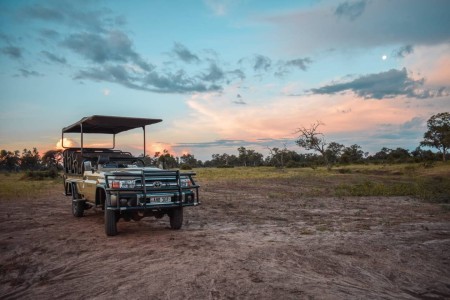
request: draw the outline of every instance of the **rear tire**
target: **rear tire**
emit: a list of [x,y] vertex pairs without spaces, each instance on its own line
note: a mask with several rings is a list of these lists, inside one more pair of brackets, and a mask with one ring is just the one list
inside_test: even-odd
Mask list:
[[85,202],[83,201],[78,201],[80,197],[77,191],[76,186],[75,184],[72,184],[72,212],[75,217],[79,218],[83,216],[85,207]]
[[72,204],[72,212],[74,216],[78,218],[83,217],[84,213],[84,209],[85,205],[84,201],[74,201],[73,199]]
[[180,208],[175,208],[171,210],[169,214],[170,220],[170,225],[171,229],[176,230],[177,230],[181,229],[183,221],[183,207],[178,207]]
[[113,236],[117,235],[117,223],[116,225],[117,220],[116,211],[112,210],[107,210],[109,209],[105,208],[105,232],[107,236]]

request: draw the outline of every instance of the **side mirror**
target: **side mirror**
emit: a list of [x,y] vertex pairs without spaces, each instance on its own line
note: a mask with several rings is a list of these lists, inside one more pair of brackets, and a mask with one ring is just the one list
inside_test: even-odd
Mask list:
[[85,161],[83,162],[84,168],[84,170],[87,171],[94,171],[92,167],[91,161]]

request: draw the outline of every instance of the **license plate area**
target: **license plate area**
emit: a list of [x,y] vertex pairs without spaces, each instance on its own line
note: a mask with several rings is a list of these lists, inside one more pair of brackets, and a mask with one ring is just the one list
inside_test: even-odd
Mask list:
[[163,202],[171,202],[171,197],[167,196],[161,196],[157,197],[150,197],[150,201],[151,203],[154,202],[160,203]]

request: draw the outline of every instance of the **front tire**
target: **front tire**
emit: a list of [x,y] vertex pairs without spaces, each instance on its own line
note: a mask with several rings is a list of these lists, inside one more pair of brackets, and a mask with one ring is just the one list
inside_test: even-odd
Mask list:
[[117,223],[116,225],[117,220],[116,211],[105,208],[105,232],[107,236],[113,236],[117,235]]
[[182,226],[183,220],[183,207],[179,207],[179,208],[173,208],[169,214],[170,220],[170,225],[171,229],[175,230],[179,230]]
[[84,201],[80,201],[78,192],[77,191],[76,186],[74,183],[72,186],[72,212],[75,217],[79,218],[83,216],[85,207],[85,203]]

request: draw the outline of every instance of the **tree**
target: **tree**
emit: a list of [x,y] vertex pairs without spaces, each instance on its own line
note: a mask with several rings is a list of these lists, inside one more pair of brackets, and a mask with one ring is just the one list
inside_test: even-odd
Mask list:
[[400,147],[396,147],[398,148],[392,150],[389,154],[389,160],[394,162],[401,163],[403,162],[404,163],[408,162],[411,156],[411,155],[408,150]]
[[62,150],[47,150],[42,157],[42,162],[43,166],[47,169],[53,169],[57,170],[62,168],[62,161],[63,159],[62,154]]
[[248,162],[248,155],[247,151],[245,147],[242,146],[237,149],[238,151],[238,158],[242,165],[246,167]]
[[416,162],[430,162],[436,160],[436,154],[434,153],[430,150],[424,150],[419,147],[418,147],[413,151],[412,150],[411,154]]
[[220,167],[229,166],[236,166],[239,164],[239,160],[237,156],[224,153],[222,154],[213,154],[212,156],[212,160],[209,162],[205,163],[206,166]]
[[318,128],[320,125],[324,125],[321,121],[317,121],[310,126],[310,128],[302,127],[298,128],[296,132],[300,134],[296,143],[297,145],[306,150],[312,150],[318,152],[322,155],[324,162],[327,166],[328,169],[331,169],[331,166],[328,161],[326,153],[326,149],[327,143],[322,132],[318,132]]
[[0,168],[1,170],[14,171],[18,171],[20,159],[18,149],[13,152],[5,150],[1,150],[0,153]]
[[39,169],[40,165],[41,162],[39,153],[37,149],[33,148],[32,152],[31,150],[24,149],[20,160],[20,165],[23,170],[35,170]]
[[343,151],[345,147],[344,145],[334,142],[330,142],[327,147],[326,152],[327,160],[331,163],[337,163],[340,159]]
[[139,157],[143,160],[145,166],[152,166],[156,165],[156,160],[151,157],[148,155],[141,154]]
[[248,150],[244,147],[242,146],[237,149],[238,151],[238,159],[241,165],[246,166],[244,167],[251,166],[257,166],[262,164],[263,162],[263,155],[251,149]]
[[260,153],[255,151],[256,150],[247,150],[247,152],[249,164],[255,167],[255,166],[259,166],[263,164],[263,154]]
[[180,160],[181,164],[186,165],[192,167],[196,167],[198,163],[197,159],[194,156],[194,155],[187,153],[189,154],[183,154],[180,158]]
[[178,164],[176,160],[172,154],[170,154],[168,150],[164,149],[162,155],[160,152],[156,152],[155,155],[154,159],[157,160],[159,166],[163,168],[164,169],[168,169],[177,167]]
[[384,163],[388,160],[389,156],[389,155],[392,151],[393,150],[386,147],[384,147],[378,152],[374,154],[371,158],[376,161],[380,161],[380,162]]
[[273,166],[277,167],[284,168],[284,155],[287,150],[286,148],[282,149],[277,148],[277,147],[272,148],[267,147],[267,150],[268,148],[270,154],[268,158],[268,163]]
[[364,153],[359,145],[355,144],[350,146],[343,149],[341,157],[341,162],[346,163],[357,163],[362,161]]
[[443,112],[432,116],[427,122],[428,131],[424,135],[424,140],[419,144],[422,146],[426,146],[436,148],[442,152],[442,158],[444,162],[446,159],[446,155],[447,151],[450,147],[450,112]]

